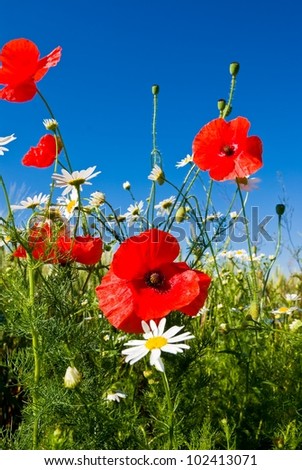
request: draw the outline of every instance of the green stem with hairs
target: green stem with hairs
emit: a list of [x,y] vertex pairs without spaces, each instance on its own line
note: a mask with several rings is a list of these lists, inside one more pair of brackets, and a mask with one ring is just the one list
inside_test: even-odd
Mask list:
[[[68,167],[69,171],[72,172],[72,168],[71,164],[63,138],[59,128],[58,126],[57,131],[58,135],[61,141],[64,151]],[[37,91],[38,95],[39,95],[47,109],[52,119],[56,120],[56,119],[52,110],[47,101],[40,91],[38,89]]]
[[165,372],[164,372],[160,375],[162,375],[163,383],[165,391],[167,401],[168,409],[168,419],[169,437],[168,450],[175,450],[174,447],[174,413],[173,402],[172,404],[170,389],[167,377]]
[[34,383],[32,397],[33,410],[34,422],[33,427],[32,442],[33,450],[37,449],[38,445],[38,427],[39,423],[37,406],[38,408],[38,390],[40,378],[41,364],[39,352],[39,336],[36,327],[35,323],[34,302],[35,289],[34,276],[34,267],[31,260],[28,255],[28,271],[29,293],[29,307],[31,326],[32,345],[34,361]]

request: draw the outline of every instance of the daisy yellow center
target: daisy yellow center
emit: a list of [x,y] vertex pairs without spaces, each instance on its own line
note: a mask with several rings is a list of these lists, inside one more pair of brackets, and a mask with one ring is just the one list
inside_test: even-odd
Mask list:
[[148,274],[147,274],[145,278],[146,284],[150,287],[159,288],[163,285],[164,281],[164,276],[159,272],[152,272]]
[[288,309],[289,311],[288,307],[281,307],[278,309],[278,313],[287,313]]
[[69,202],[66,207],[67,211],[67,212],[71,213],[74,208],[76,204],[76,201],[73,200]]
[[85,183],[86,179],[82,178],[78,178],[80,179],[75,179],[69,182],[69,184],[77,187]]
[[137,207],[133,209],[132,214],[134,216],[139,215],[140,211],[138,207]]
[[160,349],[168,343],[167,339],[161,336],[156,336],[158,337],[153,337],[148,339],[145,344],[146,348],[150,350],[156,349]]
[[162,203],[162,207],[163,209],[167,209],[171,207],[172,203],[171,201],[166,201]]
[[234,146],[230,145],[224,145],[221,150],[225,157],[226,156],[232,156],[235,152]]

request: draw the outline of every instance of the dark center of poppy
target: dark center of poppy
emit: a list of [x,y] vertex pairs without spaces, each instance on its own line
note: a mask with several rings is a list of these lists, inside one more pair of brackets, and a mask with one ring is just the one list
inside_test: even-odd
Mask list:
[[148,273],[145,278],[145,280],[146,284],[150,287],[156,288],[158,289],[162,287],[164,282],[164,276],[159,272],[155,271],[155,272]]
[[224,155],[225,156],[231,156],[235,153],[235,149],[234,146],[230,145],[224,145],[222,148],[222,152]]

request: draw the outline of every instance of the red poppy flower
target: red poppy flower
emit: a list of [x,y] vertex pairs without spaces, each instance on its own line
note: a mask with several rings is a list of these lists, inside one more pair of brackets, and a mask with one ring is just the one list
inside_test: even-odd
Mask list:
[[62,149],[61,141],[51,134],[45,134],[39,141],[36,147],[31,147],[29,151],[25,155],[22,160],[22,164],[25,166],[32,166],[40,168],[45,168],[51,166],[54,162],[56,158],[57,154],[59,154]]
[[59,237],[57,244],[59,249],[63,256],[65,256],[68,261],[73,261],[81,263],[87,265],[93,265],[100,261],[102,254],[102,240],[98,237],[94,237],[88,235],[84,236],[78,236],[73,239],[68,238],[64,237]]
[[[66,264],[67,258],[66,254],[62,253],[59,249],[56,241],[57,237],[48,222],[43,223],[37,223],[33,225],[30,230],[28,236],[27,242],[29,251],[34,259],[42,261],[46,263],[57,263]],[[13,252],[13,256],[23,258],[27,256],[27,251],[23,246],[19,245],[15,251]],[[62,237],[62,228],[59,232]]]
[[0,91],[0,98],[14,102],[22,102],[30,100],[34,97],[37,91],[36,83],[44,77],[50,67],[56,66],[61,57],[61,47],[59,46],[46,56],[40,59],[40,53],[38,47],[31,41],[27,39],[22,38],[12,40],[5,44],[0,54],[0,59],[2,66],[0,69],[0,83],[5,85]]
[[115,254],[109,271],[104,277],[100,285],[96,289],[100,308],[113,326],[122,330],[135,333],[142,331],[141,321],[155,320],[164,317],[174,310],[178,310],[188,315],[196,315],[198,311],[204,304],[211,279],[206,274],[192,269],[184,262],[175,262],[180,250],[179,244],[175,237],[163,231],[156,229],[151,229],[137,236],[132,237],[123,242]]
[[193,160],[198,167],[205,171],[209,170],[209,174],[211,178],[218,181],[233,180],[237,178],[244,178],[256,172],[262,165],[262,143],[260,138],[255,136],[248,137],[247,134],[251,123],[245,118],[239,117],[228,122],[221,118],[216,119],[210,122],[203,127],[196,136],[193,142]]

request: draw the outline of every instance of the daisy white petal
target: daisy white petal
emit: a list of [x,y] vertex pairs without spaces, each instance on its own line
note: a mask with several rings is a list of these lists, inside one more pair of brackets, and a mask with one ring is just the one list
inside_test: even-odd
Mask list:
[[2,145],[6,145],[16,139],[16,138],[13,133],[12,135],[4,137],[0,137],[0,155],[4,155],[4,152],[8,151],[8,149]]
[[192,156],[188,154],[186,154],[188,155],[181,160],[182,161],[177,162],[176,167],[176,168],[180,168],[185,166],[189,163],[193,162],[193,156]]

